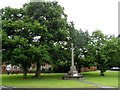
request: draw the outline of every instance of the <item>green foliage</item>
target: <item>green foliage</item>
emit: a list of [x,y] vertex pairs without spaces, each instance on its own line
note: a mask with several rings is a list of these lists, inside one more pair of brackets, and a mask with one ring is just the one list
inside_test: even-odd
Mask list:
[[115,66],[119,67],[120,66],[119,62],[120,62],[119,58],[120,60],[119,54],[120,50],[119,39],[117,37],[113,36],[112,36],[109,41],[107,41],[105,46],[104,47],[104,51],[106,51],[106,53],[107,57],[105,58],[107,58],[109,62],[107,63],[109,67],[114,67]]
[[[64,45],[59,43],[61,42],[65,42],[67,39],[68,34],[67,27],[67,18],[65,14],[64,15],[64,10],[59,4],[58,6],[58,2],[31,2],[27,4],[26,4],[21,8],[20,9],[16,9],[9,7],[3,8],[2,10],[3,34],[3,47],[4,51],[3,54],[4,58],[3,59],[12,63],[15,64],[21,63],[25,72],[28,70],[26,70],[30,65],[30,63],[37,63],[37,74],[40,74],[40,65],[45,62],[52,63],[53,65],[53,59],[52,61],[54,55],[51,54],[54,54],[50,52],[55,49],[51,49],[54,48],[52,47],[59,48],[53,44],[56,43],[61,47]],[[57,53],[57,50],[56,52],[58,56],[61,52]],[[41,37],[39,38],[37,40],[37,37]]]
[[41,63],[46,62],[50,63],[51,61],[50,62],[51,59],[47,49],[48,48],[47,45],[40,45],[37,47],[33,45],[31,46],[29,51],[31,56],[33,56],[31,58],[34,62],[34,63],[39,60],[40,60]]
[[25,6],[24,7],[26,11],[26,13],[30,19],[31,18],[33,20],[37,20],[41,25],[45,25],[47,27],[48,33],[49,31],[48,37],[46,37],[47,41],[49,41],[53,40],[54,42],[57,41],[57,42],[60,41],[66,40],[67,34],[68,34],[67,29],[67,22],[66,15],[65,15],[63,10],[65,10],[56,2],[32,2],[28,4],[23,5]]
[[104,35],[101,31],[97,30],[92,33],[92,37],[91,37],[93,45],[95,50],[95,55],[94,53],[95,59],[96,64],[97,62],[98,70],[99,68],[101,72],[100,75],[103,76],[104,76],[104,72],[108,69],[110,69],[110,67],[117,66],[118,66],[117,64],[119,61],[119,57],[118,52],[119,52],[118,48],[119,50],[118,46],[119,48],[118,39],[114,36],[108,36]]

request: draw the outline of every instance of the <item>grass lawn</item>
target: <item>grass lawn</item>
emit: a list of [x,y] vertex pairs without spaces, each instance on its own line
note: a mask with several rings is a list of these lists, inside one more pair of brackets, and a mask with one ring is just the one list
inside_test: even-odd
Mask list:
[[[37,79],[39,78],[31,78],[35,75],[33,74],[28,74],[28,79],[24,79],[22,74],[15,75],[17,74],[11,75],[3,74],[2,77],[2,85],[5,86],[21,87],[30,88],[97,88],[96,86],[89,84],[85,84],[87,83],[80,82],[80,80],[63,80],[61,79],[64,74],[59,74],[52,73],[50,74],[43,74],[42,73],[41,78]],[[102,77],[99,76],[99,72],[97,71],[93,71],[95,72],[84,72],[83,74],[85,79],[83,79],[90,82],[94,82],[105,86],[117,87],[118,85],[118,73],[116,72],[106,72],[106,76]],[[111,83],[112,81],[112,85]]]
[[109,71],[105,72],[105,76],[99,76],[99,71],[95,72],[97,71],[93,72],[84,72],[83,75],[85,76],[85,80],[91,82],[99,84],[105,86],[116,87],[117,89],[118,85],[118,72],[116,71]]

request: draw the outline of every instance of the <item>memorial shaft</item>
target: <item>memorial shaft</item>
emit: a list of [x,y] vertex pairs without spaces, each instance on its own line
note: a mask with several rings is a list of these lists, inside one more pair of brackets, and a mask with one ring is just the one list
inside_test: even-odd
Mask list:
[[71,45],[72,49],[71,47],[72,52],[71,56],[72,62],[72,66],[74,66],[74,53],[73,42]]

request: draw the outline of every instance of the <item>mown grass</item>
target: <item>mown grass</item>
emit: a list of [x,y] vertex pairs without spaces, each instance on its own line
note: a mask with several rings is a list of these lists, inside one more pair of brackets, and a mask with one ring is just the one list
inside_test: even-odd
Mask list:
[[116,71],[109,71],[105,72],[105,76],[101,76],[99,75],[99,71],[94,71],[96,72],[84,72],[83,75],[85,76],[85,80],[91,82],[96,83],[101,85],[106,86],[116,87],[117,89],[118,85],[118,72]]
[[[42,73],[41,78],[33,78],[34,74],[28,74],[28,79],[24,79],[22,74],[15,75],[17,74],[11,75],[3,74],[2,77],[2,85],[5,86],[19,87],[19,88],[23,87],[28,88],[97,88],[96,86],[89,84],[84,83],[79,80],[62,80],[62,78],[64,75],[65,74],[57,73],[53,73],[49,74],[43,74]],[[106,72],[106,75],[104,77],[100,77],[98,71],[93,71],[95,72],[84,72],[83,74],[84,76],[84,80],[91,82],[97,83],[105,86],[118,87],[118,76],[117,72]]]
[[95,87],[92,85],[90,85],[79,82],[81,81],[73,80],[62,80],[62,78],[63,74],[46,74],[41,76],[41,78],[37,79],[39,78],[32,78],[33,76],[33,74],[29,74],[28,77],[28,79],[24,79],[22,74],[18,74],[20,75],[2,75],[2,85],[5,86],[21,87],[32,88],[78,88],[82,87],[80,88],[84,87],[82,88],[87,87]]

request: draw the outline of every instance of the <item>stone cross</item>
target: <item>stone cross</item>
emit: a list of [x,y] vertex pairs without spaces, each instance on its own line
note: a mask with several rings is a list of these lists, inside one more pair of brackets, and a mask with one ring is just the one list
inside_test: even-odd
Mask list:
[[74,66],[74,52],[73,43],[71,43],[71,48],[72,54],[71,54],[72,66]]

